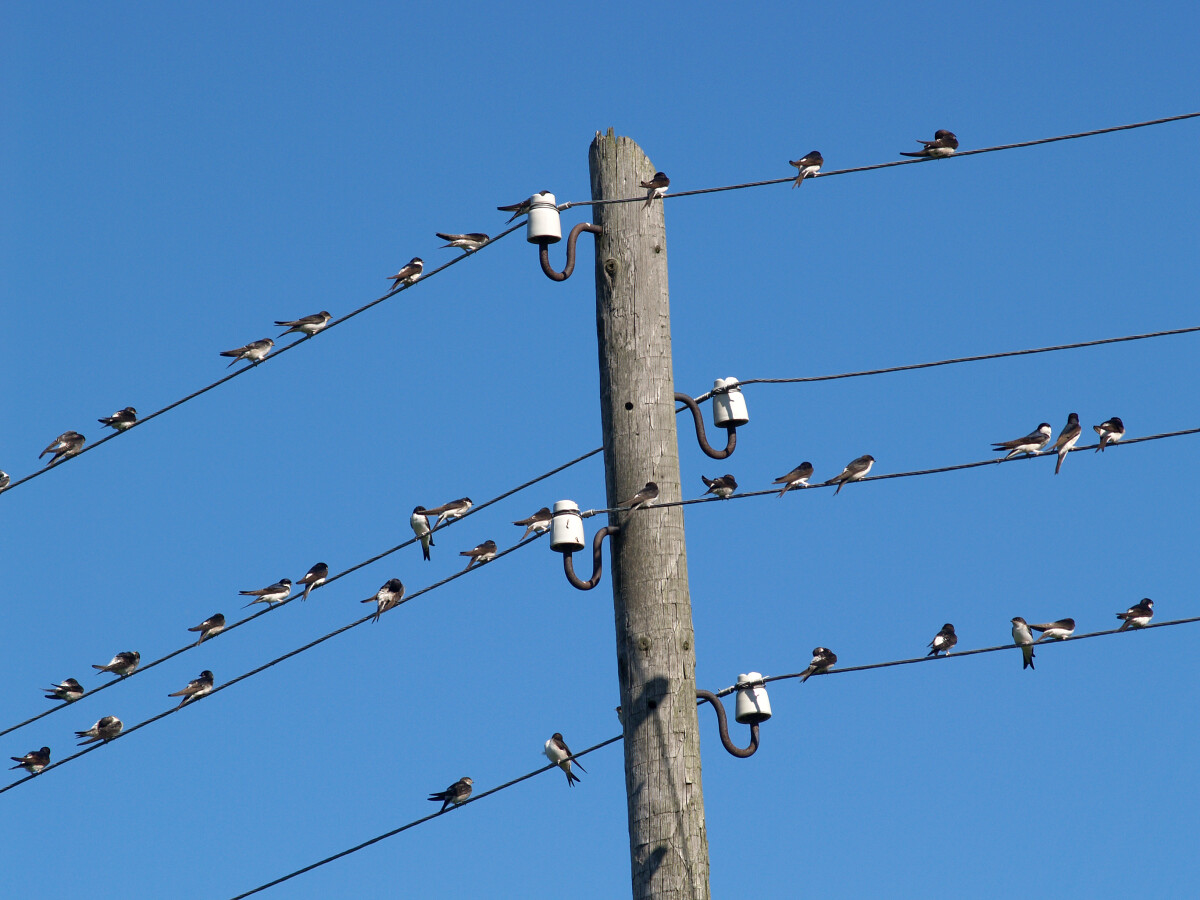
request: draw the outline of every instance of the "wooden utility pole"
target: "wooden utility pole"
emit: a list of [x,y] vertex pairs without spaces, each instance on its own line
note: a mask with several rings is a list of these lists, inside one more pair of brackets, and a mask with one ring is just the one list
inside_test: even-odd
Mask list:
[[[682,507],[613,514],[611,523],[622,529],[612,541],[612,580],[623,721],[633,900],[709,900],[709,861],[703,802],[696,696],[694,638],[687,575]],[[659,484],[659,502],[681,499],[672,362],[664,214],[661,200],[595,206],[594,222],[604,228],[597,240],[596,265],[597,321],[607,497],[609,508],[628,500],[650,480]],[[651,179],[655,170],[634,140],[615,137],[611,128],[606,136],[597,133],[589,155],[593,201],[627,198],[646,193],[638,182]]]

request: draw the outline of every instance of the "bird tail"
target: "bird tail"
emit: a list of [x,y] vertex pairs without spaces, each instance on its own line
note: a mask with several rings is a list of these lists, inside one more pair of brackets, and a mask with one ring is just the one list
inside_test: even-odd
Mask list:
[[1059,472],[1066,455],[1065,451],[1058,453],[1058,459],[1055,470],[1056,476]]
[[573,787],[573,784],[582,780],[569,769],[565,770],[569,787]]
[[430,550],[432,543],[432,539],[426,539],[421,541],[423,560],[428,561],[431,559]]
[[900,155],[907,157],[922,157],[927,154],[923,151],[918,152],[901,152]]

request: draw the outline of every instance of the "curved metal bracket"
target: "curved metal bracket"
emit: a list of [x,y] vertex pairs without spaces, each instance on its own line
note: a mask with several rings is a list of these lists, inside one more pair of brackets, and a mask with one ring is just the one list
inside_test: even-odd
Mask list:
[[714,459],[725,459],[732,455],[736,446],[736,426],[727,427],[727,444],[725,450],[715,450],[708,442],[704,430],[703,416],[697,402],[685,393],[676,392],[674,399],[687,405],[691,412],[694,420],[698,442],[703,452],[708,456]]
[[753,755],[759,747],[759,726],[757,722],[751,724],[751,742],[747,748],[738,748],[729,737],[727,718],[723,705],[717,695],[705,690],[697,689],[697,699],[704,701],[708,701],[713,707],[717,714],[721,742],[727,751],[732,755],[739,758],[747,758]]
[[599,226],[589,223],[579,223],[574,226],[568,236],[567,243],[567,258],[565,267],[562,272],[556,272],[549,262],[548,249],[549,243],[545,241],[539,241],[539,254],[542,270],[552,280],[561,282],[569,278],[575,268],[575,259],[576,243],[580,233],[586,231],[598,235],[603,233],[603,229]]
[[571,585],[580,590],[591,590],[597,586],[602,576],[602,562],[601,547],[603,539],[607,536],[619,533],[619,526],[605,526],[598,530],[594,536],[592,549],[593,561],[593,574],[588,581],[581,580],[575,573],[572,558],[572,553],[563,553],[565,575]]

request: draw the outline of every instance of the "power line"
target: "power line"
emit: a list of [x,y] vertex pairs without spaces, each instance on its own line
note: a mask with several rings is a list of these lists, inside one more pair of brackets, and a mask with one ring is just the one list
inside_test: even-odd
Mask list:
[[[998,458],[921,470],[867,476],[853,483],[861,483],[937,474],[980,467],[1016,462],[1030,459],[1056,456],[1052,451],[1046,451],[1033,456],[1020,456],[1009,458]],[[638,512],[664,507],[679,506],[774,495],[779,495],[781,488],[777,485],[773,488],[757,491],[736,493],[727,498],[705,497],[676,501],[656,502],[651,506],[639,508]],[[1200,427],[1178,431],[1125,439],[1107,445],[1108,449],[1121,446],[1200,433]],[[630,511],[625,507],[586,510],[580,514],[584,518],[607,513]],[[824,488],[835,488],[836,484],[820,483],[792,490],[796,492]],[[1069,452],[1078,452],[1097,449],[1099,444],[1073,447]]]
[[[438,533],[457,521],[464,519],[527,488],[599,453],[604,448],[596,448],[471,508],[464,515],[431,529],[431,533]],[[83,695],[87,697],[120,683],[199,646],[199,642],[193,642],[157,659],[142,665],[130,675],[107,682]],[[418,538],[414,537],[326,579],[321,588],[337,580],[417,542]],[[302,595],[299,591],[280,603],[271,605],[227,626],[211,640],[293,601]],[[26,720],[0,731],[1,737],[63,709],[78,705],[79,700],[54,706]]]
[[[1109,127],[1095,130],[990,147],[956,152],[951,156],[943,159],[953,159],[986,153],[1015,149],[1145,127],[1198,117],[1200,112],[1195,112],[1136,123]],[[689,196],[794,182],[796,177],[794,173],[787,177],[722,186],[667,193],[662,199],[672,199]],[[818,173],[810,178],[822,178],[899,166],[931,162],[928,158],[898,160],[870,165]],[[634,197],[597,201],[577,201],[560,204],[558,208],[562,211],[572,207],[593,206],[646,201],[646,194]]]
[[[333,855],[238,895],[230,900],[241,900],[245,898],[356,852],[402,832],[477,801],[558,767],[557,763],[551,763],[484,792],[477,794],[460,804],[420,818]],[[623,740],[624,734],[619,734],[575,754],[571,758],[579,758],[618,741]]]
[[[944,655],[909,658],[849,667],[834,668],[824,673],[813,673],[830,675],[855,672],[955,658],[1000,651],[1018,649],[1020,645],[1010,643],[996,646],[954,652]],[[1035,646],[1043,646],[1055,643],[1063,643],[1110,635],[1200,622],[1200,616],[1149,624],[1139,629],[1126,629],[1123,633],[1120,628],[1075,635],[1063,639],[1049,640],[1039,640]],[[804,671],[782,675],[765,677],[762,682],[767,683],[800,677],[804,675]],[[716,692],[717,697],[724,697],[736,691],[739,687],[735,685]]]
[[[1059,345],[962,357],[876,369],[817,376],[789,378],[764,378],[739,380],[736,386],[759,384],[810,383],[915,370],[964,363],[1066,350],[1198,332],[1200,325],[1183,328]],[[710,391],[695,398],[696,402],[701,402],[722,391]]]
[[175,401],[141,418],[132,426],[121,431],[116,431],[88,444],[80,451],[56,464],[46,466],[24,477],[14,481],[1,490],[2,494],[43,475],[69,461],[95,449],[103,444],[137,428],[155,418],[206,393],[223,384],[277,358],[284,353],[404,291],[408,290],[482,250],[522,227],[520,222],[500,233],[476,250],[468,251],[425,273],[415,283],[402,285],[394,289],[339,318],[332,320],[317,335],[306,335],[293,342],[276,350],[259,362],[239,368],[218,380]]
[[[133,732],[202,701],[232,686],[341,634],[376,618],[376,613],[372,612],[356,620],[215,687],[204,697],[191,703],[169,709],[122,731],[120,735],[110,740],[93,744],[80,751],[48,765],[35,775],[31,774],[0,788],[0,794],[58,767],[77,759],[105,745],[122,739]],[[382,613],[383,615],[472,571],[477,571],[519,549],[534,543],[546,533],[541,532],[500,552],[487,563],[460,570],[407,596]]]

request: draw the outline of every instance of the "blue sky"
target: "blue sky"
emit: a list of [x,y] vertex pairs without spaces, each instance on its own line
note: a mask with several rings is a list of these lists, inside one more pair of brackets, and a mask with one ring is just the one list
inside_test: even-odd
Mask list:
[[[2,33],[4,353],[0,467],[17,479],[38,468],[37,452],[67,428],[100,438],[98,418],[130,403],[146,414],[225,374],[218,352],[275,333],[270,322],[327,309],[337,317],[376,297],[411,255],[444,263],[434,231],[502,231],[499,206],[548,188],[562,201],[589,199],[587,149],[597,129],[634,137],[678,190],[787,176],[787,160],[817,147],[831,170],[889,160],[946,127],[969,149],[1197,111],[1196,5],[925,4],[851,3],[807,13],[790,4],[693,4],[686,13],[618,2],[598,6],[407,9],[376,4],[41,5],[8,8]],[[207,615],[239,613],[239,591],[298,576],[319,559],[338,572],[406,539],[412,506],[491,497],[600,444],[591,243],[584,237],[578,276],[551,284],[519,232],[447,272],[0,499],[6,606],[0,729],[45,709],[38,688],[70,676],[98,685],[90,665],[132,648],[149,661],[179,647]],[[566,585],[557,556],[542,541],[0,797],[12,833],[0,853],[6,894],[228,897],[432,811],[424,796],[468,774],[482,790],[540,766],[542,742],[556,730],[577,750],[618,733],[609,582],[585,595]],[[917,896],[942,888],[977,896],[1182,896],[1195,894],[1200,625],[1046,647],[1023,673],[1017,651],[776,685],[760,752],[745,762],[723,753],[711,711],[700,710],[713,897],[756,896]],[[1048,146],[666,203],[676,389],[700,395],[717,379],[814,375],[1196,325],[1198,184],[1195,120]],[[962,649],[1004,643],[1011,619],[1077,618],[1081,632],[1113,627],[1114,613],[1151,596],[1162,620],[1195,615],[1195,436],[1071,456],[1057,478],[1048,460],[686,509],[699,686],[719,690],[745,671],[797,672],[820,643],[851,665],[919,655],[944,621],[956,623]],[[986,459],[991,444],[1078,412],[1086,427],[1119,414],[1133,436],[1196,427],[1195,335],[823,384],[747,387],[751,420],[729,462],[711,462],[680,432],[684,492],[727,470],[755,489],[808,458],[822,479],[869,452],[879,474]],[[569,791],[554,771],[273,889],[272,897],[624,896],[629,890],[623,767],[617,744],[589,756],[582,784]],[[446,530],[428,564],[410,547],[153,670],[2,738],[5,758],[48,744],[59,759],[102,714],[137,723],[173,705],[166,695],[209,668],[219,684],[361,616],[359,601],[396,576],[413,591],[455,571],[465,548],[521,536],[509,522],[562,498],[604,506],[603,467],[596,457]]]

